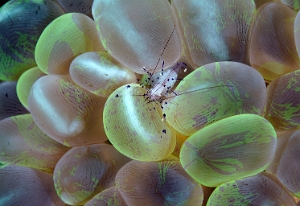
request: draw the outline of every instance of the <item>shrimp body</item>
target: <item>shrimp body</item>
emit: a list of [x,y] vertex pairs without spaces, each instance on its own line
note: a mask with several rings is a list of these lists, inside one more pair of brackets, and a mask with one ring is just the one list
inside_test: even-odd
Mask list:
[[152,88],[148,90],[147,94],[150,98],[150,101],[159,101],[165,98],[169,95],[172,90],[171,90],[177,80],[178,74],[182,68],[183,69],[186,70],[187,65],[183,62],[177,62],[176,65],[169,69],[165,71],[162,70],[160,73],[157,73],[149,76],[148,80],[151,80],[151,85],[153,84]]

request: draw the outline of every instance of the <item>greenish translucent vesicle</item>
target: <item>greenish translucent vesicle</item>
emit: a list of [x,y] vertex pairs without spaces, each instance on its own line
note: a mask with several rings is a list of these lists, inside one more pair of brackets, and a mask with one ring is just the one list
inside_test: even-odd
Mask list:
[[48,25],[44,30],[37,42],[35,50],[35,59],[38,66],[44,73],[55,74],[68,74],[70,65],[73,59],[80,54],[90,51],[103,51],[103,48],[98,36],[95,25],[92,19],[85,15],[80,13],[69,13],[61,16],[57,18]]
[[174,98],[167,98],[166,101],[168,103],[164,110],[167,116],[167,121],[175,130],[184,135],[189,136],[191,135],[200,129],[216,121],[233,115],[246,113],[257,114],[261,114],[265,103],[266,90],[264,80],[260,74],[253,68],[241,63],[224,61],[226,62],[218,62],[207,64],[195,70],[183,79],[175,89],[175,93]]
[[300,70],[296,70],[296,71],[286,74],[274,80],[268,85],[267,90],[267,100],[265,108],[265,118],[268,119],[277,130],[283,130],[300,129],[300,119],[299,115],[300,109],[299,99],[300,91]]
[[16,89],[18,97],[23,106],[28,109],[28,98],[30,90],[35,81],[40,77],[45,75],[38,67],[34,67],[24,72],[20,77],[17,83],[17,85]]
[[248,176],[254,175],[264,170],[273,158],[275,151],[277,139],[275,130],[269,122],[261,116],[250,114],[243,114],[225,118],[200,130],[188,138],[184,143],[181,149],[180,156],[181,163],[186,171],[195,179],[200,183],[209,187],[215,187],[225,182]]
[[105,131],[109,140],[119,152],[133,159],[144,161],[155,161],[163,159],[172,153],[175,147],[176,140],[174,132],[162,121],[162,115],[159,103],[155,102],[150,102],[142,95],[146,94],[146,90],[137,84],[128,84],[130,85],[120,87],[110,95],[105,105],[103,118]]

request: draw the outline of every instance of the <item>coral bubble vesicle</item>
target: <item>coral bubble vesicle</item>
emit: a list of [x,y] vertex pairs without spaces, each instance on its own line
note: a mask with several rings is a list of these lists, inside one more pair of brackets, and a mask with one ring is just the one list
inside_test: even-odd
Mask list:
[[133,159],[144,161],[155,161],[163,159],[170,155],[173,151],[175,147],[176,141],[175,133],[162,121],[162,115],[160,107],[157,106],[156,102],[147,102],[143,95],[147,91],[138,84],[128,84],[130,85],[120,87],[110,95],[105,105],[103,119],[105,132],[110,142],[123,154]]
[[184,38],[187,44],[187,49],[191,57],[192,62],[195,67],[218,61],[231,61],[244,62],[248,32],[253,12],[254,14],[255,5],[252,0],[191,0],[187,1],[177,0],[172,0],[172,6],[176,14],[178,15],[182,29],[182,38]]
[[26,205],[52,206],[54,205],[59,206],[63,206],[65,205],[55,192],[52,176],[51,174],[35,169],[15,165],[11,165],[4,168],[0,169],[0,201],[1,205],[9,206]]
[[277,130],[284,130],[295,129],[300,128],[300,115],[299,117],[300,109],[300,96],[299,98],[300,92],[300,70],[296,70],[296,71],[289,73],[278,78],[274,80],[268,85],[267,90],[267,102],[265,108],[265,118],[268,119]]
[[61,16],[57,18],[48,25],[43,32],[40,37],[37,43],[35,50],[35,59],[38,66],[44,73],[51,74],[68,74],[70,65],[72,60],[77,56],[85,52],[92,51],[102,51],[103,49],[102,45],[99,38],[96,30],[96,26],[92,19],[87,16],[83,14],[77,13],[69,13]]
[[12,164],[34,168],[49,172],[53,172],[55,166],[57,162],[62,156],[69,148],[55,141],[42,132],[37,126],[34,122],[30,114],[26,114],[24,115],[20,115],[4,119],[5,120],[0,121],[0,164],[7,165]]
[[202,205],[203,199],[203,188],[185,172],[177,158],[171,156],[163,161],[155,162],[142,162],[133,160],[124,165],[118,172],[115,179],[116,185],[119,191],[126,202],[130,206],[145,205],[149,206],[168,205],[193,206]]
[[49,0],[11,0],[1,7],[0,12],[0,29],[1,27],[0,36],[0,80],[16,80],[23,72],[37,65],[34,59],[34,52],[37,41],[45,27],[53,20],[64,13],[60,6],[56,2]]
[[82,87],[98,95],[107,97],[116,89],[121,86],[125,84],[132,83],[136,81],[136,77],[135,73],[131,70],[123,68],[123,66],[117,64],[109,54],[105,52],[86,52],[76,57],[72,62],[70,66],[70,75],[73,81]]
[[265,102],[266,89],[264,80],[260,74],[253,68],[244,64],[235,62],[217,62],[205,65],[195,70],[183,79],[175,89],[174,91],[177,95],[173,98],[167,98],[167,105],[164,110],[167,117],[167,121],[175,130],[184,135],[188,136],[205,126],[223,118],[238,114],[249,113],[261,115]]
[[275,176],[267,173],[262,173],[257,175],[241,179],[231,181],[222,184],[215,189],[209,198],[207,206],[226,205],[235,205],[240,206],[244,205],[253,206],[263,205],[268,206],[274,205],[289,206],[296,206],[296,203],[292,196],[280,183]]
[[0,120],[13,116],[23,114],[27,114],[28,112],[28,110],[23,106],[18,97],[16,92],[17,82],[13,81],[7,81],[5,82],[0,82]]
[[271,81],[280,76],[300,68],[300,63],[295,43],[294,32],[294,26],[295,14],[291,9],[284,5],[276,2],[271,2],[266,4],[265,4],[258,9],[254,18],[250,36],[248,49],[250,65],[258,70],[267,81]]
[[35,81],[39,78],[45,75],[37,66],[26,71],[22,74],[18,80],[16,90],[18,98],[22,104],[27,110],[28,108],[28,98],[30,90]]
[[101,192],[95,196],[84,205],[86,206],[94,206],[98,205],[117,206],[128,206],[120,193],[116,187],[111,187]]
[[295,195],[295,196],[300,197],[300,171],[299,173],[300,162],[299,157],[300,149],[299,144],[300,146],[300,130],[298,130],[292,134],[289,138],[287,143],[284,148],[284,150],[280,159],[278,163],[277,172],[276,170],[276,175],[280,182],[291,192]]
[[119,169],[125,164],[131,160],[119,153],[112,145],[106,144],[93,144],[93,145],[74,147],[67,152],[58,162],[55,168],[53,175],[54,182],[56,191],[60,198],[66,203],[72,205],[80,205],[85,203],[95,195],[103,190],[115,185],[114,179]]
[[67,146],[77,146],[103,142],[107,139],[104,131],[102,119],[103,109],[106,99],[91,93],[81,88],[72,81],[69,75],[48,75],[40,78],[33,84],[28,99],[29,110],[30,110],[35,122],[42,131],[50,137]]
[[275,152],[277,139],[275,130],[267,120],[260,116],[252,114],[242,114],[223,119],[200,130],[188,138],[184,143],[181,149],[180,156],[180,160],[185,170],[195,179],[200,183],[209,187],[215,187],[225,182],[257,174],[265,169],[273,158]]
[[[157,65],[161,65],[163,60],[165,63],[165,68],[169,67],[175,64],[181,56],[181,47],[179,37],[175,28],[175,23],[171,10],[170,3],[166,0],[109,0],[94,0],[92,11],[97,27],[100,38],[105,49],[115,58],[126,67],[129,68],[138,73],[145,73],[143,67],[150,70],[155,68]],[[165,46],[168,41],[167,48]]]

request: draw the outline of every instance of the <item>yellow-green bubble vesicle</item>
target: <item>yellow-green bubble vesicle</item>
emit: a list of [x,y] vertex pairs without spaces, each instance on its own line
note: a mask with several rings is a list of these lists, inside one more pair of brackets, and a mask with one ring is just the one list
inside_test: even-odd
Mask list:
[[209,187],[214,187],[219,185],[222,183],[244,177],[254,175],[262,171],[268,166],[274,155],[277,141],[276,137],[276,133],[272,125],[267,120],[260,116],[251,114],[242,114],[223,119],[200,130],[187,139],[182,146],[180,154],[180,160],[185,170],[195,179],[202,184]]
[[75,13],[69,13],[61,16],[57,18],[47,26],[41,35],[37,43],[35,51],[35,59],[39,68],[45,73],[67,74],[71,61],[78,55],[88,51],[102,51],[103,49],[97,34],[96,28],[94,22],[90,18],[83,14]]
[[264,81],[260,74],[252,68],[244,64],[233,62],[217,62],[215,63],[207,64],[195,70],[183,79],[179,84],[174,91],[178,94],[175,97],[166,99],[168,105],[164,111],[167,116],[167,122],[176,130],[182,134],[189,136],[191,135],[203,127],[213,122],[232,115],[246,113],[261,114],[263,109],[266,90]]
[[16,89],[18,97],[23,106],[28,109],[28,97],[32,86],[37,79],[42,76],[45,75],[38,67],[35,67],[28,70],[21,75],[17,83],[17,87]]
[[148,102],[143,96],[147,91],[137,84],[129,84],[130,88],[127,86],[123,86],[119,88],[110,95],[105,105],[103,118],[105,131],[108,138],[117,150],[126,156],[130,157],[130,158],[142,161],[155,161],[163,159],[172,153],[175,147],[176,139],[175,135],[162,120],[161,106],[154,102]]

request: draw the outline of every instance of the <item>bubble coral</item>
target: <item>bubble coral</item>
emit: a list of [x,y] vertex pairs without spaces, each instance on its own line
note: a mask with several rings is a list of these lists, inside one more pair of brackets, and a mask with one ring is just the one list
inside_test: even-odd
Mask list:
[[50,138],[40,130],[34,122],[30,114],[25,114],[11,117],[0,121],[0,162],[5,165],[13,164],[30,167],[38,169],[49,172],[53,172],[55,166],[57,162],[62,156],[66,152],[70,149],[64,146]]
[[294,27],[295,13],[285,5],[274,2],[265,4],[258,9],[253,21],[248,48],[250,65],[258,70],[267,81],[271,81],[280,76],[295,70],[299,68],[300,63],[295,43],[294,32],[293,33]]
[[180,160],[185,170],[200,183],[209,187],[215,187],[225,182],[256,174],[263,171],[271,161],[274,155],[276,146],[276,134],[271,124],[263,118],[257,115],[249,114],[242,114],[226,118],[218,121],[200,130],[189,137],[183,144],[180,153]]
[[185,172],[178,160],[170,158],[159,162],[141,162],[134,160],[131,161],[121,168],[117,174],[116,179],[116,185],[122,196],[128,205],[147,205],[151,206],[162,205],[201,205],[203,200],[203,192],[202,187]]
[[[94,0],[92,12],[102,44],[107,51],[122,64],[126,67],[138,73],[144,73],[143,67],[152,71],[157,65],[161,65],[163,60],[165,63],[165,68],[169,67],[176,63],[180,57],[182,52],[179,37],[176,29],[174,33],[174,15],[171,11],[170,3],[166,0],[158,1],[121,0],[108,1],[104,0]],[[168,46],[164,48],[165,44],[168,40]],[[171,39],[170,37],[170,33],[173,33]],[[163,57],[161,57],[162,50],[163,52]]]
[[249,113],[260,115],[262,113],[265,102],[266,89],[264,81],[261,75],[253,68],[241,63],[226,61],[228,62],[219,62],[207,64],[195,70],[185,77],[174,90],[175,93],[174,98],[166,98],[167,105],[164,109],[169,124],[180,133],[189,136],[204,127],[218,120],[238,114]]
[[[156,103],[152,102],[145,104],[145,99],[140,95],[143,94],[147,91],[138,84],[129,84],[131,85],[121,87],[114,91],[109,97],[106,102],[103,114],[103,121],[106,134],[110,142],[123,154],[133,159],[144,161],[156,161],[164,159],[172,153],[174,149],[176,140],[174,132],[162,122],[162,115],[160,107],[152,111],[151,108],[156,108]],[[139,108],[141,112],[137,112]]]
[[135,73],[131,70],[125,68],[114,60],[108,53],[104,52],[85,52],[75,58],[72,62],[70,66],[70,76],[74,82],[87,90],[92,92],[100,96],[108,97],[111,93],[119,87],[125,84],[132,83],[136,82],[136,77]]
[[102,51],[102,45],[99,40],[94,22],[90,18],[83,14],[77,13],[67,13],[69,14],[64,14],[57,18],[48,25],[43,32],[38,40],[35,50],[35,59],[39,68],[45,73],[50,74],[68,74],[68,70],[71,63],[75,56],[88,51]]
[[50,137],[59,142],[67,146],[73,146],[84,145],[103,142],[107,139],[103,127],[102,117],[103,107],[106,99],[95,95],[85,90],[74,83],[71,79],[69,75],[48,75],[40,78],[33,84],[28,99],[29,109],[36,123],[41,130]]
[[300,187],[299,182],[300,174],[298,170],[300,162],[298,156],[299,152],[300,130],[295,130],[297,131],[286,133],[286,137],[282,138],[282,137],[279,139],[285,139],[284,143],[283,143],[281,148],[277,148],[277,153],[281,154],[276,159],[275,157],[273,163],[274,167],[274,169],[270,172],[274,173],[281,183],[291,192],[295,195],[295,196],[300,197]]
[[125,201],[119,191],[116,187],[111,187],[107,189],[94,196],[91,200],[86,203],[85,206],[89,206],[106,205],[123,206],[127,206],[126,202]]
[[28,98],[30,91],[31,88],[35,81],[42,76],[46,75],[37,67],[35,67],[30,69],[29,69],[22,74],[18,80],[16,90],[18,98],[23,106],[27,109],[29,109],[28,104]]
[[64,13],[60,6],[53,1],[49,0],[23,1],[11,0],[1,7],[0,14],[1,39],[0,44],[0,80],[16,80],[26,70],[37,65],[34,58],[34,52],[37,41],[46,26],[53,20]]
[[23,106],[18,97],[17,94],[16,90],[17,82],[13,81],[8,81],[6,82],[0,82],[0,120],[4,119],[8,117],[29,113],[27,109]]
[[225,183],[217,187],[214,191],[210,197],[208,201],[208,206],[222,205],[247,205],[251,206],[258,205],[284,205],[295,206],[296,204],[294,199],[289,193],[275,177],[271,175],[266,173],[262,173],[254,176],[236,180]]
[[246,45],[248,40],[248,32],[253,13],[254,13],[255,5],[253,1],[235,0],[236,1],[228,0],[204,0],[200,1],[194,0],[187,1],[173,0],[171,5],[174,12],[178,17],[178,22],[181,27],[181,37],[186,43],[186,48],[190,58],[189,62],[196,68],[205,64],[221,61],[229,61],[244,62]]
[[38,205],[53,206],[51,205],[63,206],[64,204],[60,199],[56,193],[53,182],[52,175],[39,170],[15,165],[10,165],[0,170],[0,201],[1,205]]
[[96,194],[114,185],[114,179],[119,169],[130,160],[130,159],[120,154],[113,146],[106,144],[94,144],[94,145],[74,147],[71,149],[58,161],[54,171],[53,176],[55,187],[58,194],[63,201],[68,204],[75,205],[82,204],[86,202]]
[[[24,115],[13,112],[0,111],[4,118],[0,123],[1,163],[27,165],[27,170],[36,171],[32,167],[49,172],[48,178],[54,177],[55,182],[49,181],[50,188],[46,194],[32,197],[42,199],[46,196],[58,205],[62,204],[52,192],[54,187],[62,200],[71,204],[116,204],[130,205],[151,204],[155,205],[164,204],[199,205],[208,199],[208,204],[228,204],[228,196],[230,201],[249,200],[248,193],[237,194],[243,190],[252,191],[264,183],[262,195],[276,203],[295,204],[285,188],[298,195],[297,183],[298,177],[290,160],[296,161],[291,145],[297,143],[297,138],[290,138],[291,134],[283,135],[279,130],[288,131],[298,129],[297,114],[298,91],[296,74],[299,66],[299,37],[297,6],[292,9],[278,1],[228,0],[179,1],[155,0],[102,0],[86,1],[59,0],[55,1],[38,0],[20,1],[13,0],[0,10],[1,35],[6,37],[0,43],[0,67],[0,80],[18,79],[18,98],[31,113]],[[135,159],[120,169],[114,183],[115,170],[104,180],[94,167],[117,163],[103,154],[97,145],[111,142],[110,147],[125,159]],[[26,20],[44,14],[47,18],[38,18],[42,25],[31,28],[33,22]],[[216,188],[209,199],[211,188],[205,194],[204,201],[200,184]],[[265,170],[277,176],[281,183],[260,172]],[[11,178],[20,178],[20,173],[12,173],[10,178],[7,172],[5,178],[14,183]],[[22,168],[12,164],[0,170],[3,174],[12,167]],[[18,201],[27,203],[28,197],[20,195]],[[255,183],[254,187],[244,187],[243,182]],[[43,73],[31,73],[36,65]],[[47,185],[35,188],[39,192],[44,192]],[[221,185],[226,185],[227,196],[220,193],[225,188]],[[225,202],[214,202],[220,195]],[[181,161],[175,158],[170,159],[171,154],[179,156]],[[123,81],[121,71],[129,78]],[[27,68],[29,73],[18,78]],[[236,189],[237,182],[241,183],[241,190]],[[140,79],[137,84],[132,84],[136,77]],[[23,19],[9,19],[14,15]],[[266,89],[264,78],[268,85],[266,102]],[[276,135],[275,128],[280,139],[276,141]],[[281,0],[290,6],[290,1]],[[6,109],[9,102],[3,101]],[[232,191],[237,198],[232,200]],[[55,164],[55,172],[51,173]],[[34,33],[28,32],[29,27]]]
[[300,109],[299,105],[300,99],[296,97],[299,95],[299,91],[300,79],[299,74],[300,76],[300,70],[296,70],[296,71],[283,75],[277,78],[270,83],[267,88],[267,102],[265,108],[265,112],[264,116],[268,119],[277,130],[282,131],[282,130],[299,129],[300,127],[300,119],[299,117]]

